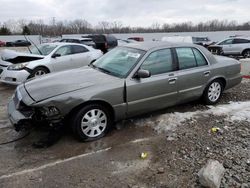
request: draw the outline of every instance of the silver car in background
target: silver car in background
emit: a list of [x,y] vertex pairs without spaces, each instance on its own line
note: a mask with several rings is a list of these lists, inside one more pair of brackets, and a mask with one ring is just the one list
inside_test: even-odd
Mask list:
[[246,58],[249,58],[250,56],[250,38],[244,37],[232,37],[219,42],[213,45],[209,46],[210,51],[216,53],[219,51],[220,54],[223,55],[230,56],[228,55],[235,56],[242,56]]
[[0,82],[16,85],[20,84],[30,78],[36,77],[53,72],[57,72],[81,67],[85,66],[94,61],[104,54],[99,50],[93,49],[92,47],[81,44],[67,43],[47,43],[38,46],[31,49],[31,53],[22,53],[9,50],[5,50],[0,53],[1,56],[0,61]]
[[18,131],[30,123],[34,125],[40,122],[44,122],[43,124],[55,125],[61,122],[67,122],[68,126],[71,126],[75,135],[82,141],[97,139],[105,135],[112,126],[114,122],[141,114],[150,112],[171,106],[202,98],[206,104],[214,104],[218,102],[224,90],[228,89],[240,83],[242,79],[240,72],[240,64],[237,60],[225,57],[215,56],[202,46],[190,44],[176,44],[161,42],[147,42],[143,43],[132,43],[122,47],[115,48],[87,67],[62,72],[48,75],[26,82],[18,87],[13,98],[9,101],[8,109],[9,119]]

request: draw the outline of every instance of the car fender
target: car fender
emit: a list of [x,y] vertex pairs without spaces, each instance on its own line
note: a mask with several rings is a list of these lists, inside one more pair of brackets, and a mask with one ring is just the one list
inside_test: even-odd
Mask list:
[[27,66],[28,69],[33,70],[38,67],[44,67],[48,69],[50,71],[48,72],[53,72],[54,70],[53,71],[53,66],[51,65],[50,60],[49,58],[44,58],[44,59],[32,61],[30,62],[29,63]]
[[211,82],[217,79],[223,79],[225,82],[225,87],[227,83],[227,78],[226,80],[225,76],[221,75],[217,75],[212,77],[211,77],[204,86],[203,91],[204,93],[204,91],[208,86]]

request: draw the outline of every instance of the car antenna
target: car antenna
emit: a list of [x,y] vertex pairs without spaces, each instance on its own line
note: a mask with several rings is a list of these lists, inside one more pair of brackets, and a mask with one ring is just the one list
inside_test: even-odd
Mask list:
[[[24,35],[25,39],[28,41],[30,41],[36,48],[40,54],[40,55],[44,55],[42,53],[34,42],[29,38],[27,39],[26,35]],[[29,50],[31,54],[32,54],[32,53],[29,47],[28,48]],[[28,40],[28,39],[29,39],[30,40]]]

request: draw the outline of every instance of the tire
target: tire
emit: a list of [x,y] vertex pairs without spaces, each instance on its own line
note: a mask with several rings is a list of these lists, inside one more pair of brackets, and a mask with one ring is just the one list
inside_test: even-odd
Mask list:
[[250,49],[246,49],[248,50],[245,50],[242,54],[244,58],[250,58]]
[[210,105],[216,104],[220,100],[224,87],[224,86],[221,80],[217,79],[213,81],[206,87],[206,88],[203,94],[203,99],[205,103],[205,104]]
[[47,69],[43,67],[38,67],[34,69],[29,77],[30,78],[35,78],[46,74],[49,73],[48,69]]
[[72,118],[71,123],[73,132],[76,138],[81,141],[91,141],[96,140],[106,135],[107,132],[109,131],[113,124],[113,122],[111,114],[104,106],[97,104],[92,104],[85,106],[77,112],[77,114],[73,117]]

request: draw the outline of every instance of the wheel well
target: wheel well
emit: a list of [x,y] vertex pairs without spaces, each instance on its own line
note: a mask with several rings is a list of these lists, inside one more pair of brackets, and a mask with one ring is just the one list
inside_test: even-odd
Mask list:
[[47,70],[49,74],[50,72],[49,68],[48,68],[45,66],[38,66],[33,69],[34,70],[38,68],[43,68]]
[[248,49],[244,49],[242,53],[242,55],[243,55],[245,51],[249,50],[250,52],[250,48],[246,48]]
[[226,82],[225,78],[221,78],[223,77],[219,78],[216,78],[221,81],[222,81],[223,86],[223,90],[226,86]]
[[217,78],[216,78],[212,80],[209,84],[215,80],[220,80],[221,81],[223,85],[223,90],[226,86],[226,82],[225,78],[221,77]]
[[92,101],[88,101],[81,104],[72,109],[67,116],[69,118],[71,118],[74,114],[78,113],[76,112],[78,111],[85,106],[91,104],[98,104],[103,106],[107,108],[110,113],[110,115],[113,121],[115,117],[115,113],[113,107],[108,103],[104,101],[98,100],[94,100]]

